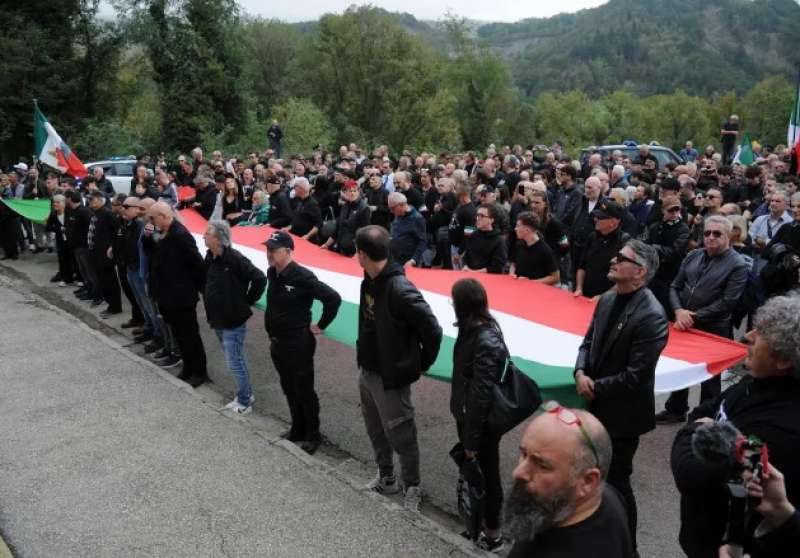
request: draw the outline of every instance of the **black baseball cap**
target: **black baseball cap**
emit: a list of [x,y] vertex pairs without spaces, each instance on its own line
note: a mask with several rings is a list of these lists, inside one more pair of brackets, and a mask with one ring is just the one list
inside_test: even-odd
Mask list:
[[274,231],[262,244],[271,249],[284,248],[294,249],[294,242],[290,234],[283,231]]
[[624,215],[625,209],[615,201],[611,200],[604,200],[597,204],[591,215],[600,219],[611,218],[622,219]]
[[105,200],[106,198],[105,194],[99,190],[95,190],[90,192],[86,195],[90,198],[100,198]]

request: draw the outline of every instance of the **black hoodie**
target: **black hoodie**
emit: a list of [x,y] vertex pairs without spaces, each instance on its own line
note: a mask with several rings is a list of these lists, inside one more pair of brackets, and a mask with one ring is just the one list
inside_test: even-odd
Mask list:
[[434,362],[438,354],[442,338],[442,330],[427,303],[417,289],[406,277],[402,266],[390,260],[374,280],[365,274],[361,285],[357,348],[357,363],[362,368],[381,375],[385,389],[399,389],[416,381]]
[[505,241],[499,231],[493,229],[489,231],[476,230],[466,241],[465,245],[464,264],[471,269],[475,270],[484,268],[490,273],[502,273],[508,260],[507,249]]

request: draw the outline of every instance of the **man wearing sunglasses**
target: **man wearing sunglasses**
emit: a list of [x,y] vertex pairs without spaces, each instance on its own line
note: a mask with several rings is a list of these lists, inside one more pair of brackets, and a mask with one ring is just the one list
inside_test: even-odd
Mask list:
[[654,378],[656,365],[668,338],[668,323],[662,306],[646,286],[658,270],[659,260],[655,248],[637,240],[629,240],[611,260],[608,277],[616,287],[600,297],[588,330],[580,347],[575,368],[575,381],[578,394],[587,401],[587,408],[603,424],[611,439],[613,454],[606,481],[622,494],[627,512],[629,528],[634,551],[636,547],[637,507],[630,480],[633,469],[633,459],[641,436],[655,428]]
[[[742,298],[748,280],[748,266],[743,257],[730,247],[731,222],[725,217],[713,214],[705,219],[703,234],[704,247],[691,251],[684,260],[670,288],[670,302],[675,313],[675,328],[680,331],[694,328],[727,338],[733,338],[732,313]],[[665,410],[656,415],[656,421],[661,424],[685,422],[688,409],[688,387],[672,393],[665,405]],[[717,397],[721,390],[720,374],[701,383],[700,404]]]

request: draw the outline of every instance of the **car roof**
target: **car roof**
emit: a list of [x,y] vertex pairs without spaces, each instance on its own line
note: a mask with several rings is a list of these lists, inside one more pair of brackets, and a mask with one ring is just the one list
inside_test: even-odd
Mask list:
[[136,162],[137,160],[136,158],[131,156],[132,157],[113,157],[109,159],[102,160],[90,162],[85,163],[85,166],[91,166],[108,164],[121,163],[127,163]]

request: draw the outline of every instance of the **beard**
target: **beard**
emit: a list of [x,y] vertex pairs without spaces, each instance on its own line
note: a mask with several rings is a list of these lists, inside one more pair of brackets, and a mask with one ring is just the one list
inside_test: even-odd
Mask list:
[[504,507],[503,533],[508,537],[516,541],[532,541],[540,534],[546,531],[556,524],[569,518],[575,512],[575,505],[571,498],[572,487],[568,486],[552,496],[547,498],[531,495],[526,489],[524,483],[515,481]]

